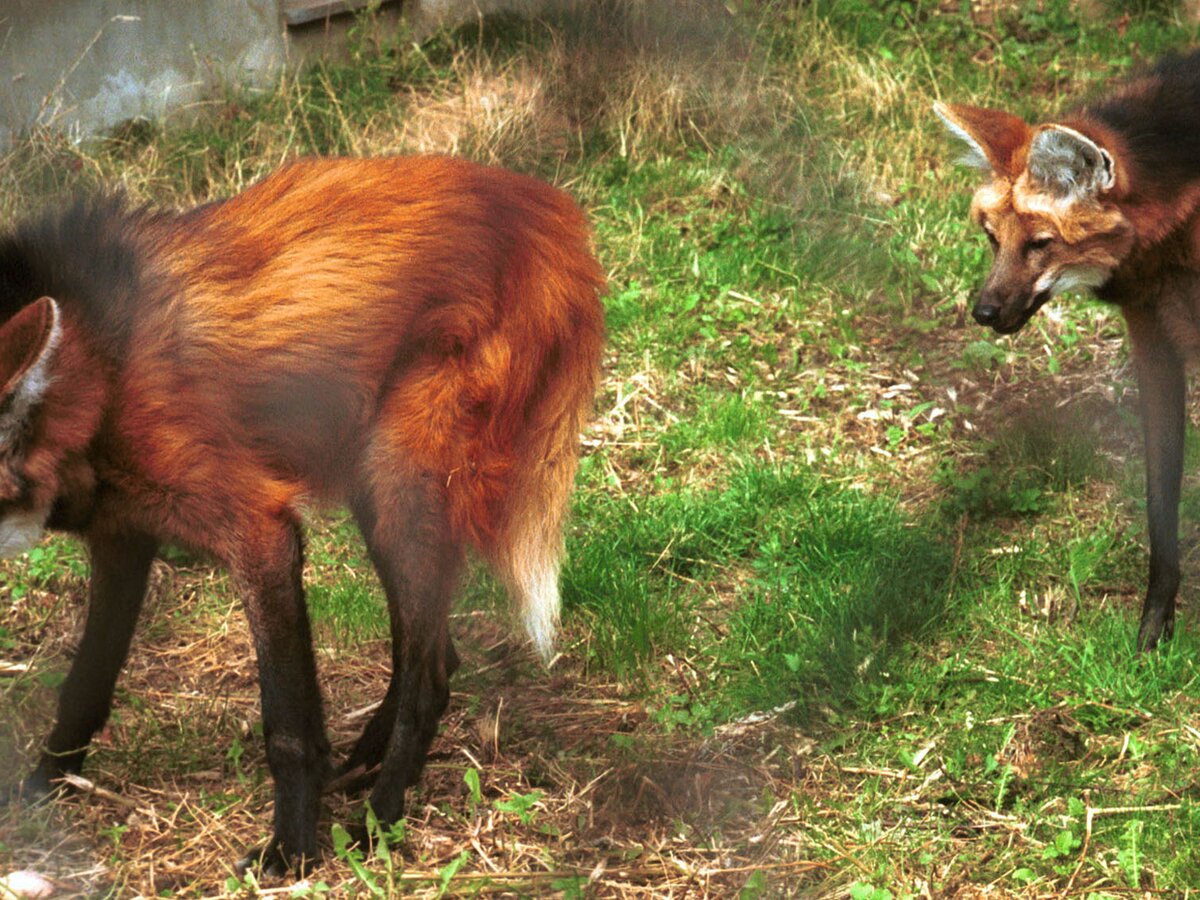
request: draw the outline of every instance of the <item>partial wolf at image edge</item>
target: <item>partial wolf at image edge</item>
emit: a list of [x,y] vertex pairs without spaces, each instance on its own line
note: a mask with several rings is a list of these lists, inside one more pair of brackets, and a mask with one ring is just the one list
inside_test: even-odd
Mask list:
[[1058,118],[1033,126],[1009,112],[966,105],[935,104],[935,111],[968,149],[967,162],[991,176],[974,194],[971,216],[985,231],[996,255],[971,314],[998,334],[1016,334],[1055,293],[1085,289],[1120,308],[1128,330],[1139,389],[1145,446],[1150,554],[1148,580],[1137,644],[1146,651],[1173,634],[1180,573],[1178,526],[1186,425],[1186,361],[1200,354],[1200,110],[1200,51],[1165,56],[1154,66],[1114,85],[1107,93]]
[[105,722],[156,547],[164,540],[201,550],[230,568],[243,599],[258,657],[268,758],[276,786],[275,838],[245,859],[272,872],[301,871],[315,859],[317,802],[329,752],[302,594],[300,510],[314,500],[349,504],[387,594],[394,642],[392,684],[345,766],[382,764],[370,800],[381,821],[398,820],[449,698],[448,679],[459,663],[448,632],[449,607],[468,546],[491,563],[515,599],[538,650],[548,655],[558,612],[562,527],[579,453],[579,437],[598,382],[603,340],[603,272],[592,254],[587,219],[567,194],[531,178],[446,157],[297,161],[233,198],[175,214],[136,209],[110,197],[85,202],[22,226],[0,243],[3,283],[0,372],[10,404],[24,419],[0,467],[0,511],[10,524],[36,511],[48,527],[85,534],[94,560],[88,626],[60,696],[59,717],[28,790],[44,794],[55,778],[80,769],[90,738]]

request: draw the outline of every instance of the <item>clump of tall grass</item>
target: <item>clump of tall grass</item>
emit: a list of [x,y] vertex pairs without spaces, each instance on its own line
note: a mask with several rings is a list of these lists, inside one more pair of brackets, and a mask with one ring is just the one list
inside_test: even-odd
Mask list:
[[306,154],[451,153],[551,175],[582,160],[614,155],[636,163],[663,155],[712,151],[736,139],[785,131],[793,114],[786,94],[772,77],[746,22],[709,0],[607,0],[541,19],[496,14],[415,42],[409,33],[375,38],[363,23],[347,61],[326,60],[282,75],[271,89],[254,91],[235,86],[187,117],[160,122],[133,122],[77,146],[49,132],[28,135],[0,160],[0,189],[8,205],[82,185],[120,181],[135,195],[181,204],[232,193],[289,158]]

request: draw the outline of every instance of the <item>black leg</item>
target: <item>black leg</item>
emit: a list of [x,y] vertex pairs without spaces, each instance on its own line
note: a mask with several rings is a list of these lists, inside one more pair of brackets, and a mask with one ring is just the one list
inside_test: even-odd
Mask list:
[[76,773],[80,770],[92,737],[107,721],[117,678],[126,658],[144,596],[151,564],[158,546],[153,539],[137,534],[94,533],[88,537],[92,568],[86,624],[77,654],[60,692],[57,720],[39,764],[22,786],[21,794],[36,800],[52,790],[52,782],[66,773]]
[[[396,660],[393,652],[393,672],[387,693],[379,708],[375,712],[348,757],[338,770],[337,789],[347,791],[356,790],[374,783],[377,775],[376,769],[383,761],[397,717],[399,684],[395,674],[397,670]],[[422,742],[427,749],[436,733],[436,726],[449,701],[448,680],[460,666],[460,660],[451,640],[447,633],[444,651],[447,688],[440,708],[431,707],[430,713],[426,717],[426,727],[422,735]],[[416,782],[415,777],[409,787]]]
[[[391,733],[394,722],[397,702],[397,683],[393,676],[384,699],[367,724],[352,750],[337,771],[338,788],[345,790],[354,790],[374,782],[375,774],[374,770],[382,761]],[[395,670],[393,654],[393,675]]]
[[253,547],[247,548],[246,561],[235,567],[235,573],[244,589],[245,605],[255,645],[259,671],[264,735],[269,766],[274,782],[274,836],[265,847],[249,852],[238,866],[258,865],[269,875],[302,874],[317,857],[316,839],[321,787],[327,776],[329,746],[326,738],[309,623],[301,584],[302,546],[297,523],[259,523]]
[[348,758],[345,769],[380,767],[370,799],[379,821],[387,825],[403,817],[405,791],[419,779],[439,721],[449,702],[449,678],[460,662],[448,634],[448,613],[461,562],[461,554],[450,539],[437,487],[431,479],[417,478],[381,498],[360,496],[352,506],[387,596],[391,621],[393,670],[387,694]]
[[1175,619],[1176,597],[1180,580],[1178,518],[1184,451],[1186,383],[1184,365],[1154,321],[1140,315],[1126,313],[1134,348],[1144,429],[1147,479],[1147,511],[1150,547],[1149,581],[1138,636],[1138,649],[1151,650],[1162,640],[1172,637]]

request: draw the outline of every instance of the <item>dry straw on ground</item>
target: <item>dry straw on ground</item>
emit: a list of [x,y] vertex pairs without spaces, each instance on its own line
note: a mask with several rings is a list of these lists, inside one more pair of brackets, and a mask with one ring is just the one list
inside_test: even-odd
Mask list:
[[[725,896],[758,868],[779,875],[819,870],[825,865],[784,853],[790,816],[776,800],[797,787],[797,761],[769,720],[700,740],[655,736],[643,703],[618,686],[584,679],[566,658],[548,675],[536,675],[524,648],[514,647],[486,617],[471,613],[455,620],[469,681],[456,692],[424,779],[411,801],[406,842],[395,858],[396,884],[420,897],[438,893],[440,871],[465,851],[470,858],[454,879],[457,891],[537,893],[581,879],[601,896]],[[0,821],[0,839],[20,865],[51,877],[65,897],[114,890],[119,896],[152,895],[168,889],[218,896],[239,851],[261,840],[269,819],[269,787],[262,750],[253,733],[258,698],[251,647],[240,611],[204,569],[164,576],[125,673],[113,722],[102,734],[75,796],[45,811],[8,812]],[[387,644],[373,641],[348,652],[324,647],[320,656],[333,744],[345,751],[387,680]],[[19,744],[18,767],[43,735],[52,690],[22,691],[19,707],[5,691],[7,718],[15,728],[4,740]],[[54,588],[68,597],[51,629],[58,636],[76,629],[84,585],[67,580]],[[326,846],[326,862],[313,875],[338,891],[364,888]],[[190,594],[201,592],[226,597],[196,620],[184,608]],[[354,814],[354,802],[331,793],[325,821],[348,821]],[[62,662],[30,646],[18,648],[39,673],[54,671]],[[523,818],[496,805],[516,796],[537,798]],[[18,607],[35,615],[56,601],[42,593]],[[476,806],[464,779],[468,769],[480,773],[481,796]]]

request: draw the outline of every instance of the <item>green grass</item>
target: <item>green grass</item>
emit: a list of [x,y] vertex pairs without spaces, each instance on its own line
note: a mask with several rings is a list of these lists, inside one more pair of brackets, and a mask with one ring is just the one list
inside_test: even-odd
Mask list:
[[367,639],[388,637],[390,633],[386,600],[382,588],[373,572],[364,543],[350,516],[331,517],[315,540],[310,540],[306,554],[309,571],[307,597],[308,607],[315,626],[318,641],[341,647],[352,647]]
[[948,612],[951,548],[933,529],[907,523],[890,502],[851,490],[827,488],[807,477],[791,476],[769,485],[778,505],[758,501],[767,513],[748,582],[730,618],[729,633],[719,651],[732,711],[777,706],[799,698],[824,705],[853,700],[867,704],[881,676],[888,671],[898,647],[927,638]]
[[[1156,2],[1083,14],[1061,0],[1012,5],[846,2],[758,4],[727,20],[672,22],[615,2],[587,21],[490,18],[415,45],[409,35],[378,37],[365,19],[348,62],[326,62],[255,96],[231,91],[215,112],[191,123],[136,123],[81,147],[44,135],[0,158],[0,208],[15,213],[73,186],[120,181],[139,198],[180,204],[231,194],[293,153],[375,153],[435,146],[532,172],[566,186],[588,210],[611,286],[606,302],[610,357],[580,473],[564,574],[564,679],[632,712],[585,750],[562,750],[569,732],[493,705],[496,642],[484,638],[479,676],[463,670],[454,703],[519,746],[521,776],[487,798],[433,795],[460,832],[499,796],[552,798],[567,767],[643,800],[662,760],[742,756],[761,775],[754,795],[646,819],[690,846],[746,864],[723,888],[858,897],[947,896],[988,886],[1022,896],[1115,896],[1136,889],[1178,894],[1200,883],[1200,807],[1197,803],[1200,626],[1190,607],[1200,579],[1194,552],[1200,485],[1191,473],[1184,488],[1185,585],[1178,635],[1152,656],[1133,652],[1146,563],[1140,441],[1119,318],[1099,303],[1066,297],[1011,339],[973,328],[966,311],[989,262],[986,243],[966,217],[974,176],[952,166],[956,150],[929,110],[935,99],[1004,106],[1035,119],[1102,88],[1103,82],[1199,36],[1174,6]],[[233,784],[261,791],[265,771],[245,700],[188,698],[186,715],[125,692],[96,767],[141,784],[164,772],[220,770],[199,807],[227,818]],[[57,538],[5,569],[0,599],[0,658],[34,658],[38,673],[0,682],[14,735],[0,730],[0,748],[34,745],[68,636],[81,604],[85,559],[75,543]],[[314,520],[305,572],[323,672],[359,663],[388,633],[385,603],[349,517],[335,513]],[[169,648],[171,635],[221,633],[236,611],[229,586],[196,561],[172,555],[173,584],[143,636]],[[602,857],[610,874],[648,850],[650,837],[604,858],[589,807],[565,821],[520,820],[548,863],[584,879]],[[472,642],[475,611],[500,607],[496,584],[471,572],[454,623]],[[122,877],[137,882],[130,845],[98,832]],[[0,834],[0,860],[16,862],[28,825]],[[764,864],[817,862],[789,879]],[[1200,439],[1188,433],[1189,474],[1196,468]]]
[[[945,600],[950,557],[928,534],[909,525],[890,503],[851,490],[825,488],[811,474],[747,465],[728,473],[728,483],[709,490],[681,489],[668,483],[634,510],[626,500],[608,498],[581,506],[577,528],[587,538],[574,542],[563,586],[569,610],[577,606],[589,618],[590,648],[602,664],[627,668],[655,653],[700,653],[714,656],[714,678],[727,709],[777,705],[815,692],[845,694],[850,685],[875,675],[899,642],[916,637],[935,621]],[[721,605],[704,610],[706,586],[723,581]],[[709,617],[723,621],[723,639],[717,642],[708,628],[695,626]]]

